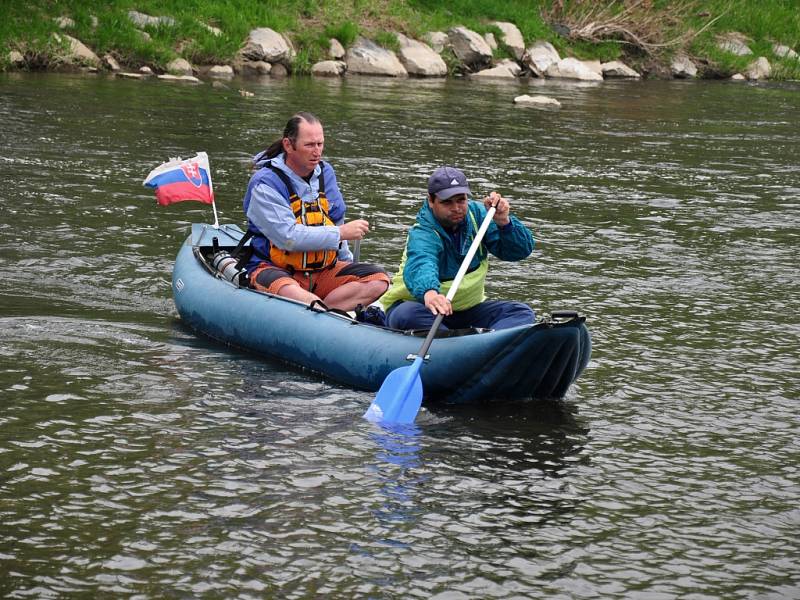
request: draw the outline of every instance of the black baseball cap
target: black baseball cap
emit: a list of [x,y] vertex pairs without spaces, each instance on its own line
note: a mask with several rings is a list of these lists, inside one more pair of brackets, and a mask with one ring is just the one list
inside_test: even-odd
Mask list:
[[436,169],[429,179],[428,184],[428,193],[444,200],[459,194],[471,194],[470,189],[466,178],[462,171],[453,167],[448,166],[444,166]]

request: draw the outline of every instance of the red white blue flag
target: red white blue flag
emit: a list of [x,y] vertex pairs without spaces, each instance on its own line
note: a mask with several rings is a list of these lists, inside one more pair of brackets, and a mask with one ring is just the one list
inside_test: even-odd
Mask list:
[[194,157],[186,160],[174,159],[157,167],[151,171],[142,184],[154,189],[158,204],[164,206],[174,203],[191,200],[213,205],[214,199],[208,156],[205,152],[200,152]]

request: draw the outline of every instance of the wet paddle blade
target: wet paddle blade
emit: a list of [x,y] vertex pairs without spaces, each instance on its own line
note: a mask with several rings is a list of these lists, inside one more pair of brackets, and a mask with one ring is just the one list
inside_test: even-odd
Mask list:
[[421,405],[423,393],[422,383],[419,374],[423,359],[417,358],[411,366],[394,369],[386,378],[369,408],[364,415],[365,419],[373,422],[407,424],[413,423]]

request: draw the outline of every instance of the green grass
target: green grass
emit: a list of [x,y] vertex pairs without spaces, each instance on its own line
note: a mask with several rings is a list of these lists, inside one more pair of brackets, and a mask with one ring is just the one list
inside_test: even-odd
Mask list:
[[350,20],[345,20],[334,25],[326,25],[324,29],[324,37],[337,39],[345,48],[353,44],[358,36],[359,34],[359,26]]
[[549,39],[554,35],[549,26],[544,23],[540,15],[542,7],[548,2],[533,0],[450,0],[446,2],[439,0],[411,0],[407,3],[418,11],[417,33],[433,30],[446,30],[452,26],[463,25],[481,33],[495,31],[487,24],[492,21],[507,21],[516,24],[527,43],[538,39]]
[[[579,42],[559,36],[542,16],[552,9],[554,0],[131,0],[113,0],[100,6],[95,0],[2,0],[0,24],[0,68],[5,68],[9,50],[22,51],[33,68],[50,68],[58,49],[51,33],[59,31],[54,18],[67,15],[75,21],[75,26],[63,32],[82,40],[100,56],[111,52],[125,67],[149,66],[162,69],[171,59],[181,56],[195,64],[230,63],[251,29],[264,26],[291,35],[298,53],[292,71],[307,74],[313,63],[326,57],[330,37],[338,39],[346,48],[361,34],[390,49],[396,49],[396,30],[419,40],[427,32],[463,25],[483,34],[491,31],[501,43],[500,32],[491,21],[509,21],[519,26],[527,45],[541,39],[551,41],[561,54],[606,61],[630,55],[630,47],[610,39],[599,43]],[[654,0],[651,10],[681,14],[676,24],[663,19],[665,40],[690,31],[696,32],[717,16],[713,24],[690,41],[685,49],[697,57],[708,59],[719,74],[743,70],[756,56],[763,55],[770,60],[778,77],[800,78],[800,61],[776,58],[772,52],[773,40],[800,50],[800,6],[797,0],[696,0],[688,10],[677,11],[687,0]],[[726,31],[739,31],[750,38],[755,57],[741,59],[716,48],[716,36]],[[154,16],[173,16],[177,25],[144,28],[151,38],[145,41],[127,16],[130,9]],[[600,5],[603,0],[563,0],[564,15],[578,15],[588,7]],[[507,58],[511,53],[501,44],[494,57]],[[219,28],[224,34],[215,37],[203,24]],[[677,48],[668,48],[661,57],[663,61]],[[613,6],[617,10],[623,5],[619,0]]]
[[[785,79],[800,79],[800,61],[789,59],[781,59],[774,56],[772,48],[774,41],[786,45],[796,50],[800,49],[800,6],[796,0],[766,0],[762,2],[739,0],[712,0],[704,3],[703,10],[709,13],[709,17],[702,18],[695,16],[687,22],[687,26],[699,30],[708,19],[719,16],[712,28],[703,32],[694,39],[689,48],[692,54],[705,57],[723,74],[731,74],[744,70],[757,56],[766,56],[772,65],[775,77]],[[750,38],[748,45],[754,54],[750,56],[739,57],[720,50],[717,46],[717,36],[721,33],[736,31]]]
[[[62,31],[81,40],[99,56],[109,52],[125,63],[133,66],[143,64],[161,66],[178,55],[200,64],[230,61],[251,29],[256,26],[270,27],[278,31],[289,31],[297,25],[295,13],[283,10],[281,3],[271,0],[261,0],[248,4],[239,0],[231,0],[227,2],[159,0],[117,0],[100,9],[93,0],[62,0],[58,1],[34,0],[24,3],[4,0],[5,19],[0,19],[0,47],[6,51],[14,49],[24,52],[47,52],[50,35],[59,30],[53,18],[67,15],[75,21],[75,27]],[[175,26],[149,26],[142,28],[152,39],[148,42],[138,32],[128,16],[130,9],[154,16],[171,16],[177,21]],[[222,29],[223,34],[217,37],[205,28],[202,23]],[[93,14],[97,19],[97,26],[93,27],[91,18]]]
[[[747,1],[741,0],[733,1],[712,0],[703,3],[703,9],[713,16],[722,15],[713,28],[717,31],[739,31],[755,39],[762,39],[773,38],[781,40],[788,45],[797,46],[800,41],[800,4],[795,0],[777,0]],[[700,21],[696,16],[690,24],[696,26]]]
[[396,52],[399,51],[400,47],[399,41],[394,33],[389,31],[375,31],[371,37],[377,44],[386,49],[391,50]]

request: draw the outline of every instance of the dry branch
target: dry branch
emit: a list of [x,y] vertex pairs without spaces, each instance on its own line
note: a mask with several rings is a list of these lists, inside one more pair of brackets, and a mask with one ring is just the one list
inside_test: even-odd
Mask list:
[[691,12],[697,9],[696,0],[687,0],[673,3],[661,9],[654,8],[651,0],[630,0],[622,3],[612,0],[605,3],[598,3],[591,0],[576,0],[566,3],[562,0],[556,0],[543,15],[546,21],[557,23],[568,30],[567,36],[570,40],[591,42],[612,41],[631,45],[650,55],[655,54],[668,47],[683,47],[723,15],[718,16],[708,22],[698,32],[692,30],[665,40],[668,31],[677,29],[678,24],[686,20]]

